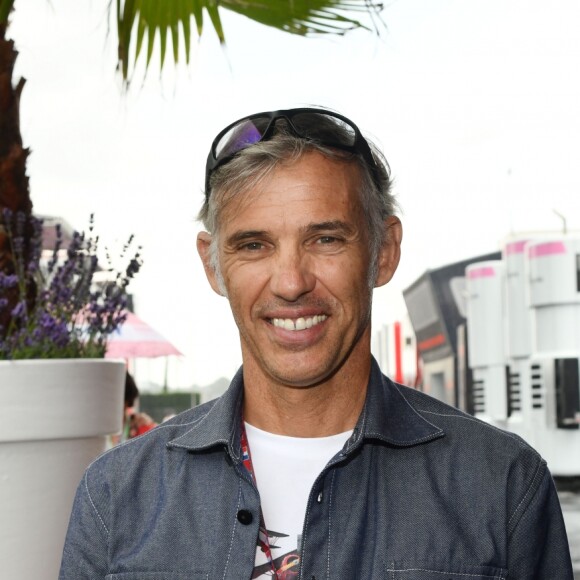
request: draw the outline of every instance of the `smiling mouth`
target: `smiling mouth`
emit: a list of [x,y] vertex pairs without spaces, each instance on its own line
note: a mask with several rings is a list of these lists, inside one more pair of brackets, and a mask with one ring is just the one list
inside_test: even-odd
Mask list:
[[301,317],[296,319],[282,318],[273,318],[269,320],[274,326],[286,330],[295,331],[308,329],[319,324],[327,319],[327,315],[317,315],[310,317]]

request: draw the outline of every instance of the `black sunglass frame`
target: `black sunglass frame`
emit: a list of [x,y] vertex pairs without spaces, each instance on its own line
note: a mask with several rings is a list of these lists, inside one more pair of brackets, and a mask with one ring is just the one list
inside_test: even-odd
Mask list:
[[219,167],[229,162],[241,151],[247,147],[241,148],[233,153],[220,158],[216,154],[216,147],[224,136],[239,124],[259,118],[267,120],[268,124],[260,139],[249,145],[249,147],[256,143],[268,140],[274,135],[276,121],[283,118],[298,138],[311,138],[301,133],[292,122],[294,116],[307,114],[324,115],[335,118],[349,126],[354,132],[354,141],[353,145],[318,139],[321,144],[353,153],[360,153],[369,168],[376,186],[380,188],[380,184],[378,168],[370,147],[368,143],[355,123],[346,117],[329,109],[305,107],[257,113],[240,118],[223,129],[213,140],[207,160],[206,165],[205,194],[207,202],[211,194],[210,187],[210,179],[213,172]]

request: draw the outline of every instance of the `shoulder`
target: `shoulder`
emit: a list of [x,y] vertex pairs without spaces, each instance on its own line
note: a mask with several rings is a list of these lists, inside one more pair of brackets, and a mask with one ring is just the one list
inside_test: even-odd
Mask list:
[[396,384],[393,386],[420,415],[444,431],[445,436],[435,442],[431,452],[436,454],[438,465],[442,468],[473,481],[475,476],[483,485],[505,490],[508,511],[514,516],[522,510],[541,487],[543,481],[551,478],[546,463],[537,451],[516,434],[508,432],[478,419],[456,408],[442,402],[420,391]]
[[394,387],[419,414],[445,431],[447,437],[454,439],[467,437],[470,443],[474,444],[474,439],[479,440],[484,447],[488,444],[500,445],[507,449],[509,453],[521,453],[528,454],[537,461],[541,459],[540,455],[527,443],[519,436],[494,426],[418,390],[393,383]]
[[120,473],[125,474],[132,470],[141,469],[163,460],[163,453],[171,441],[178,438],[203,421],[213,408],[217,399],[187,410],[160,424],[149,431],[112,448],[101,455],[90,464],[86,471],[86,479],[98,478],[103,475],[109,475],[113,477],[120,477]]
[[523,514],[538,495],[549,492],[553,486],[552,478],[545,461],[535,449],[517,435],[491,425],[417,390],[396,384],[392,385],[420,415],[444,431],[445,436],[428,445],[433,459],[434,472],[438,472],[439,477],[449,477],[442,474],[453,474],[453,478],[468,482],[472,493],[480,497],[493,497],[505,506],[509,530],[513,530]]

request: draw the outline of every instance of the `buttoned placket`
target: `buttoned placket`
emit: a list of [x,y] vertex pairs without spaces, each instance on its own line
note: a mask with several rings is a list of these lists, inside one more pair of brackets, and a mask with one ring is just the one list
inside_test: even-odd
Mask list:
[[[255,552],[259,530],[259,519],[260,502],[258,490],[246,473],[242,464],[234,462],[233,466],[240,481],[240,492],[231,531],[232,561],[226,561],[222,576],[223,580],[239,580],[243,575],[242,570],[247,568],[241,566],[235,559],[244,560],[248,559],[249,578],[254,567],[255,557]],[[235,545],[244,545],[244,550],[235,549]]]
[[[325,521],[327,530],[324,541],[325,553],[329,554],[330,546],[330,540],[332,490],[337,471],[350,454],[358,447],[358,430],[355,430],[343,448],[325,467],[314,482],[308,501],[301,539],[300,554],[300,563],[298,579],[322,580],[324,578],[329,578],[329,561],[327,557],[321,559],[317,558],[313,565],[319,565],[321,561],[326,562],[326,570],[308,570],[309,563],[306,556],[310,553],[306,551],[310,530],[318,525],[315,520],[312,524],[310,519]],[[311,550],[312,552],[319,553],[319,551]],[[325,489],[328,484],[329,490]]]

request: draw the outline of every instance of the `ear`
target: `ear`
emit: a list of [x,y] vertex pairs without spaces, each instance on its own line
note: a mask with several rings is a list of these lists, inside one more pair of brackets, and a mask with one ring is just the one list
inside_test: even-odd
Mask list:
[[223,296],[224,295],[220,288],[217,275],[211,263],[211,256],[210,247],[212,239],[210,233],[202,231],[198,233],[196,243],[198,252],[202,262],[206,276],[213,290],[218,294]]
[[394,216],[390,216],[384,221],[385,233],[385,238],[382,246],[379,252],[377,277],[374,286],[379,287],[388,283],[392,278],[396,270],[399,263],[401,251],[402,231],[402,225],[398,217]]

